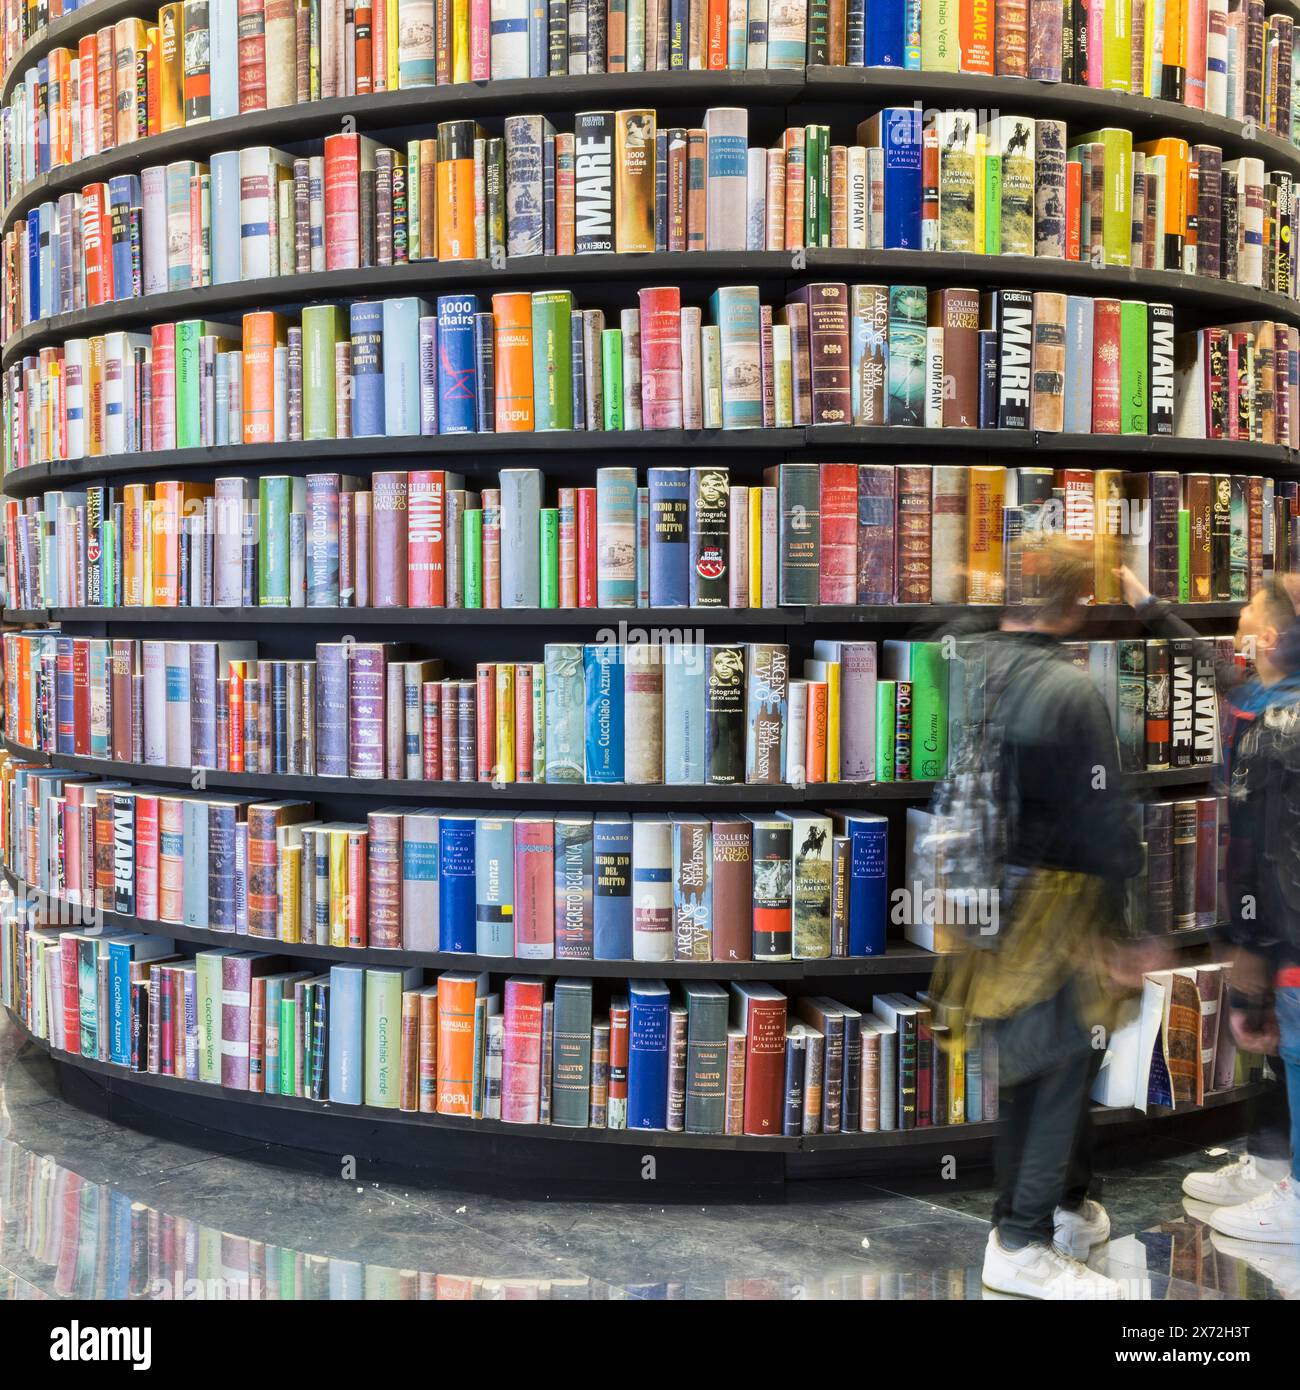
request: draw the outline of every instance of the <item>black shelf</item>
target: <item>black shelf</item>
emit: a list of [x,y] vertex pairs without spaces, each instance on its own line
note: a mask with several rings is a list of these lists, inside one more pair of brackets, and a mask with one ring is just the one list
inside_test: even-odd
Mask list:
[[888,282],[1052,289],[1096,295],[1136,295],[1190,309],[1208,319],[1271,316],[1300,324],[1300,300],[1208,277],[1128,267],[1095,267],[1088,262],[921,251],[818,249],[803,252],[796,272],[790,252],[768,251],[574,255],[509,258],[500,270],[489,260],[433,261],[247,280],[130,299],[43,318],[16,331],[4,342],[3,367],[40,347],[99,332],[190,317],[218,318],[231,311],[246,312],[265,307],[482,288],[497,290],[509,285],[603,287],[611,283],[674,284],[702,280],[715,284],[760,283],[877,277]]
[[[1165,135],[1221,146],[1227,159],[1240,154],[1258,154],[1268,166],[1300,173],[1300,149],[1269,132],[1247,137],[1242,123],[1176,103],[1062,83],[1043,83],[1021,78],[883,68],[812,68],[787,71],[677,71],[491,80],[318,100],[193,125],[117,147],[39,176],[4,209],[4,224],[41,201],[114,175],[185,156],[198,157],[242,144],[289,144],[338,131],[346,116],[364,133],[379,133],[451,119],[480,118],[532,110],[550,115],[607,107],[649,106],[666,111],[720,104],[781,111],[793,106],[859,108],[862,114],[889,104],[1032,111],[1088,128],[1120,123],[1139,139]],[[4,101],[27,66],[49,49],[140,8],[123,0],[104,0],[56,23],[26,45],[4,77]]]
[[234,468],[250,472],[334,467],[367,471],[357,451],[383,448],[374,465],[433,460],[469,476],[490,476],[508,461],[504,456],[545,456],[548,467],[571,456],[605,455],[635,453],[654,463],[656,456],[761,455],[761,463],[780,463],[782,453],[881,450],[915,458],[917,449],[930,456],[951,452],[1065,456],[1096,453],[1147,460],[1165,467],[1222,465],[1230,457],[1234,468],[1254,467],[1288,474],[1300,466],[1300,453],[1286,446],[1249,442],[1134,435],[1055,434],[1033,431],[823,426],[786,429],[671,431],[567,431],[387,437],[220,446],[109,455],[34,464],[7,472],[3,479],[3,492],[18,499],[87,479]]
[[[6,1011],[23,1038],[61,1064],[109,1079],[120,1086],[148,1088],[206,1097],[222,1105],[230,1103],[318,1115],[328,1114],[365,1123],[464,1131],[488,1136],[554,1140],[666,1149],[688,1149],[763,1152],[794,1155],[831,1151],[903,1148],[941,1143],[948,1145],[986,1142],[998,1132],[998,1121],[862,1133],[799,1136],[703,1135],[680,1131],[573,1128],[550,1125],[518,1125],[497,1121],[319,1101],[248,1091],[143,1072],[65,1052],[33,1034],[14,1012]],[[1203,1105],[1145,1113],[1130,1108],[1114,1109],[1093,1106],[1094,1121],[1104,1126],[1143,1126],[1152,1119],[1177,1118],[1234,1104],[1262,1093],[1263,1082],[1208,1095]]]
[[10,66],[5,70],[0,95],[0,105],[7,104],[23,72],[55,47],[74,44],[80,37],[122,19],[137,15],[148,7],[143,0],[91,0],[91,2],[47,24],[45,28],[28,39],[18,50]]
[[[749,803],[777,806],[808,804],[831,807],[864,805],[879,801],[928,800],[935,784],[923,781],[879,783],[823,782],[804,786],[736,784],[730,786],[560,783],[507,783],[498,788],[487,782],[432,782],[410,779],[372,779],[272,773],[236,773],[202,769],[202,787],[193,786],[198,769],[111,760],[34,750],[3,737],[0,744],[21,760],[112,778],[212,792],[318,796],[345,795],[422,802],[534,802],[573,806],[614,804],[634,809],[655,806],[736,805]],[[1217,773],[1212,765],[1125,773],[1126,784],[1135,791],[1205,784]]]
[[[980,611],[981,605],[952,604],[826,605],[767,608],[627,608],[473,609],[197,607],[82,607],[4,610],[3,622],[27,625],[46,623],[153,627],[178,621],[186,625],[309,626],[346,627],[350,625],[442,627],[613,627],[634,623],[676,629],[691,627],[737,627],[780,628],[850,624],[897,627],[950,621]],[[1238,616],[1241,602],[1170,604],[1170,611],[1184,618],[1218,620]],[[1090,605],[1085,611],[1087,623],[1133,623],[1141,620],[1127,604]],[[996,606],[986,606],[991,619],[1001,611]]]

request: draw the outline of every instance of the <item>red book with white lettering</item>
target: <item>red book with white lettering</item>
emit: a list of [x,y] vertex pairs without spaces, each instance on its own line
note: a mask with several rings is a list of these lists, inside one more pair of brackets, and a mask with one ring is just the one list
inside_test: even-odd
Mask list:
[[85,186],[82,191],[82,249],[84,268],[84,288],[87,308],[109,303],[113,298],[113,285],[111,247],[111,230],[109,222],[107,184],[96,183]]
[[172,322],[153,326],[151,333],[151,430],[154,449],[173,449],[176,443],[175,416],[175,326]]
[[744,1134],[749,1135],[781,1135],[783,1126],[783,1099],[787,1006],[787,998],[771,985],[757,982],[731,981],[733,1025],[745,1033]]
[[1092,426],[1094,434],[1119,434],[1121,429],[1121,302],[1116,299],[1099,299],[1094,300],[1093,361],[1093,403]]
[[446,577],[445,568],[446,546],[445,527],[447,490],[464,487],[463,476],[441,470],[413,470],[409,475],[408,500],[408,526],[409,606],[413,608],[444,607],[446,602]]
[[857,596],[858,466],[853,463],[821,464],[820,473],[820,534],[819,601],[823,604],[855,604]]
[[501,1120],[508,1123],[535,1124],[539,1122],[542,1025],[545,985],[543,979],[531,977],[509,977],[504,984],[504,1042],[502,1064]]
[[597,497],[596,488],[577,488],[576,510],[577,514],[577,606],[581,608],[593,608],[597,606],[598,551],[597,546]]
[[683,421],[680,290],[676,287],[645,288],[639,291],[641,343],[642,381],[641,388],[643,429],[682,429]]
[[360,182],[363,171],[373,171],[377,141],[358,134],[337,134],[326,137],[324,144],[325,175],[324,182],[324,228],[327,270],[360,268]]
[[159,867],[159,840],[158,799],[156,795],[138,792],[135,799],[136,875],[136,917],[148,921],[158,921]]

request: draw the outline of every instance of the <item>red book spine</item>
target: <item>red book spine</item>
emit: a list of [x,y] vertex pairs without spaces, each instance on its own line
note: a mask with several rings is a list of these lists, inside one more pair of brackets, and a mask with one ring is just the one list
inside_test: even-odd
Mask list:
[[514,737],[515,781],[520,782],[533,782],[533,666],[527,662],[518,662],[515,668],[514,694],[515,698],[514,719]]
[[[367,831],[351,831],[348,836],[346,861],[348,878],[347,927],[349,947],[365,948],[368,944],[366,909],[369,898],[367,889],[368,843],[369,837]],[[400,934],[394,944],[400,945]]]
[[238,47],[240,71],[240,113],[266,109],[266,69],[264,0],[238,0]]
[[442,779],[441,714],[442,686],[440,682],[423,682],[421,708],[422,750],[422,775],[425,780],[437,781]]
[[67,933],[60,937],[64,1018],[65,1050],[75,1055],[80,1053],[78,949],[78,940],[73,934]]
[[505,985],[505,1016],[501,1087],[501,1119],[508,1123],[537,1123],[539,1119],[543,1011],[545,987],[543,981],[511,979]]
[[113,297],[111,246],[111,236],[107,220],[106,184],[88,184],[82,191],[82,252],[84,268],[84,287],[87,308],[109,303]]
[[707,69],[712,70],[725,70],[727,65],[727,0],[707,0]]
[[778,1000],[754,999],[749,1000],[746,1036],[746,1073],[744,1108],[744,1134],[749,1135],[769,1135],[782,1133],[786,1014],[787,1000],[783,997]]
[[355,53],[356,95],[368,94],[374,91],[372,9],[371,5],[358,5],[355,11]]
[[554,825],[550,818],[526,819],[516,820],[514,845],[515,917],[515,953],[521,959],[553,959],[555,955],[554,933]]
[[419,470],[410,472],[408,496],[408,605],[413,608],[445,607],[445,536],[444,532],[445,474],[442,470]]
[[175,1026],[176,1008],[175,971],[168,967],[159,967],[155,979],[161,978],[160,1042],[158,1071],[163,1075],[175,1075]]
[[98,141],[98,123],[95,117],[95,96],[97,39],[95,35],[87,35],[78,41],[78,91],[82,157],[86,158],[99,152]]
[[577,552],[576,490],[571,488],[560,488],[558,495],[558,564],[559,608],[577,608],[578,571]]
[[[629,1010],[625,1000],[620,1000],[617,1004],[611,1001],[610,1014],[610,1044],[608,1114],[611,1128],[625,1128],[628,1090],[629,1036]],[[616,1118],[621,1123],[615,1124]]]
[[408,601],[408,519],[407,473],[403,472],[376,472],[372,481],[372,558],[374,581],[371,603],[376,608],[405,608]]
[[399,814],[381,813],[368,818],[368,915],[370,946],[385,949],[400,949],[402,945],[401,901],[402,897],[402,832]]
[[1227,410],[1226,417],[1226,436],[1230,441],[1242,438],[1239,426],[1240,397],[1238,373],[1236,367],[1239,348],[1243,335],[1236,333],[1227,333],[1227,353],[1225,378]]
[[74,753],[85,757],[90,754],[90,693],[89,670],[89,643],[87,639],[74,639],[73,648],[74,739]]
[[642,289],[639,293],[642,354],[642,417],[644,429],[681,429],[683,425],[680,290],[676,287]]
[[244,727],[245,716],[244,679],[235,663],[231,663],[228,687],[228,713],[229,727],[227,732],[228,770],[232,772],[245,772],[245,750]]
[[459,696],[459,686],[457,682],[443,682],[441,704],[441,780],[452,782],[459,780],[458,744]]
[[597,606],[598,551],[597,546],[597,494],[595,488],[578,488],[577,495],[577,606],[581,608],[593,608]]
[[1082,165],[1077,161],[1068,161],[1066,165],[1065,236],[1065,260],[1078,261],[1080,257],[1080,212]]
[[151,419],[152,441],[155,449],[175,448],[175,340],[173,323],[153,325],[151,336]]
[[501,559],[500,490],[496,488],[484,488],[481,495],[482,511],[482,550],[483,606],[488,609],[499,609],[501,605]]
[[145,920],[158,921],[159,864],[158,796],[138,793],[135,798],[136,916]]
[[819,599],[822,604],[852,604],[856,602],[857,570],[858,466],[852,463],[822,464],[820,471],[820,526]]
[[360,136],[339,134],[328,136],[325,141],[324,224],[327,270],[360,268],[359,180],[360,176]]
[[255,976],[251,981],[249,1016],[249,1060],[248,1091],[262,1094],[265,1090],[265,1046],[266,976]]
[[496,710],[495,706],[496,666],[490,663],[478,663],[476,670],[476,713],[477,781],[492,781],[496,766]]
[[1119,434],[1121,430],[1121,301],[1110,299],[1094,300],[1093,365],[1093,432],[1097,434]]

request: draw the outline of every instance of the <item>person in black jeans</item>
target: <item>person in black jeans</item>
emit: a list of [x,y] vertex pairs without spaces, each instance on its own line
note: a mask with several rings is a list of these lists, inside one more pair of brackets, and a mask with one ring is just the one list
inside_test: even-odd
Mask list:
[[[1269,688],[1294,664],[1283,638],[1295,643],[1294,605],[1286,591],[1262,585],[1240,613],[1234,645],[1251,657],[1256,673],[1250,678],[1236,662],[1215,660],[1214,666],[1220,701],[1226,704],[1221,793],[1230,781],[1234,749],[1239,735],[1263,710]],[[1265,1093],[1252,1103],[1244,1153],[1217,1170],[1192,1172],[1183,1179],[1183,1192],[1189,1197],[1216,1207],[1240,1204],[1266,1192],[1289,1171],[1291,1153],[1289,1108],[1281,1058],[1274,1056],[1268,1059],[1272,1079]],[[1189,638],[1201,645],[1205,639],[1174,613],[1170,603],[1156,599],[1130,568],[1119,569],[1122,593],[1149,632],[1163,638]]]

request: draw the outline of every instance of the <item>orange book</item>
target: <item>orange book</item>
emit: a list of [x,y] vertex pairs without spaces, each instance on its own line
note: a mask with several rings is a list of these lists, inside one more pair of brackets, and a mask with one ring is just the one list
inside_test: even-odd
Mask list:
[[1065,238],[1065,259],[1075,261],[1080,259],[1081,244],[1080,239],[1080,204],[1082,167],[1080,161],[1069,161],[1066,165]]
[[803,247],[805,228],[805,153],[806,149],[805,130],[801,128],[789,128],[784,134],[785,161],[786,165],[785,182],[786,197],[785,206],[785,249],[793,250]]
[[158,14],[159,46],[159,77],[160,129],[165,132],[183,126],[184,57],[183,52],[183,3],[172,3],[161,7]]
[[153,602],[155,606],[175,607],[179,605],[179,567],[182,518],[191,513],[194,506],[202,507],[202,499],[213,495],[212,484],[186,483],[166,481],[157,483],[155,489],[153,517],[152,568]]
[[438,1018],[438,993],[436,986],[419,990],[418,1057],[418,1109],[424,1113],[435,1113],[437,1100]]
[[807,698],[805,778],[808,783],[821,783],[826,781],[827,761],[828,693],[827,683],[820,681],[809,681],[807,685]]
[[972,604],[999,604],[1003,598],[1003,515],[1005,496],[1006,469],[1001,466],[971,466],[969,470],[967,556],[968,580],[968,602]]
[[555,137],[556,171],[556,255],[575,255],[575,200],[574,135],[570,133],[557,133]]
[[421,997],[418,991],[404,991],[402,995],[401,1016],[401,1035],[399,1089],[399,1110],[413,1112],[418,1111],[420,1043],[419,1033],[420,1001]]
[[[1164,266],[1173,269],[1181,269],[1188,231],[1188,194],[1190,159],[1188,141],[1175,138],[1163,138],[1134,145],[1134,151],[1143,153],[1149,162],[1155,156],[1163,156],[1165,163],[1164,196],[1165,227]],[[1156,248],[1157,265],[1160,265],[1161,248]]]
[[367,915],[368,893],[367,878],[368,856],[368,832],[365,828],[348,831],[346,855],[347,859],[348,894],[346,911],[347,943],[349,947],[365,948],[368,944]]
[[123,597],[125,606],[146,606],[145,546],[144,541],[145,507],[149,490],[147,484],[128,484],[123,488],[124,532],[122,559],[123,567]]
[[136,66],[136,53],[146,47],[145,25],[140,19],[128,18],[117,21],[115,28],[115,63],[114,90],[116,113],[116,142],[119,147],[138,138]]
[[960,0],[959,29],[959,61],[961,72],[994,75],[994,0]]
[[83,138],[81,143],[83,158],[99,152],[98,140],[99,126],[95,107],[96,99],[97,38],[94,33],[81,38],[78,43],[78,103],[85,115],[81,117]]
[[725,70],[727,65],[727,19],[728,7],[727,0],[708,0],[706,65],[709,70]]
[[244,686],[248,672],[248,662],[244,660],[232,660],[228,663],[229,669],[228,694],[228,767],[231,772],[242,772],[246,770],[245,749],[245,705]]
[[243,439],[245,444],[274,442],[275,420],[275,382],[274,359],[276,347],[285,344],[285,334],[281,316],[272,312],[257,312],[243,316]]
[[161,48],[159,40],[159,27],[155,25],[146,29],[147,109],[148,135],[152,137],[161,133]]
[[31,642],[19,638],[16,644],[18,649],[18,726],[16,732],[19,743],[30,748],[34,743],[33,720],[33,696],[31,676]]
[[495,358],[495,404],[497,433],[531,431],[534,427],[534,409],[532,345],[532,296],[529,292],[494,294],[492,302],[496,331]]
[[437,144],[436,188],[438,260],[474,259],[475,255],[475,213],[474,140],[483,133],[473,121],[442,122],[438,127]]
[[475,1002],[479,994],[487,994],[487,975],[447,972],[437,980],[437,1080],[436,1113],[470,1116],[472,1108],[472,1087],[475,1057]]

